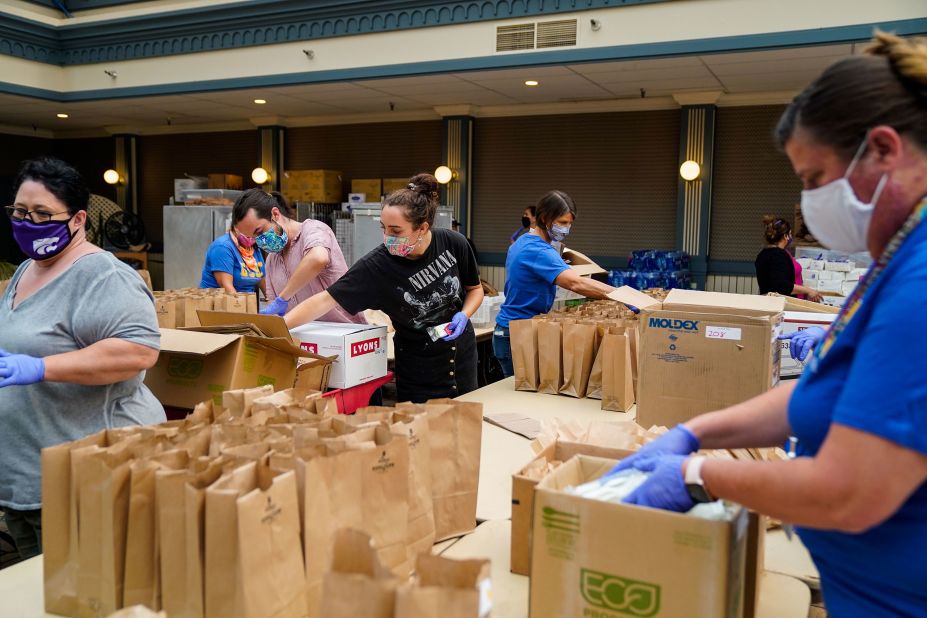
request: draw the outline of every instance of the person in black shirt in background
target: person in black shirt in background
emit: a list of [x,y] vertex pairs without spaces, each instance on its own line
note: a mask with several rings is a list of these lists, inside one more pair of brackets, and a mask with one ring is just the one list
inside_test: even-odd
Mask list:
[[[318,318],[339,305],[352,314],[368,309],[379,309],[391,318],[395,331],[395,372],[399,400],[420,403],[432,398],[455,397],[477,389],[477,358],[475,334],[469,319],[484,299],[475,255],[465,237],[457,232],[433,227],[438,201],[438,183],[432,175],[423,173],[412,178],[407,187],[393,192],[384,199],[381,215],[384,243],[364,256],[330,287],[299,304],[285,316],[287,327],[293,328]],[[427,329],[450,322],[446,336],[433,341]]]
[[761,296],[773,292],[786,296],[795,296],[817,302],[822,302],[822,295],[816,290],[802,285],[801,267],[786,249],[792,242],[791,225],[783,219],[769,216],[763,218],[765,240],[768,244],[756,257],[755,268]]

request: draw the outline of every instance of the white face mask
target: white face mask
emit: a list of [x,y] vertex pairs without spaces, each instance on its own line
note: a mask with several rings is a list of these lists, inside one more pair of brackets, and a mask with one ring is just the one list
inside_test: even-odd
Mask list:
[[801,209],[804,220],[809,230],[820,243],[829,249],[851,253],[868,250],[868,231],[874,207],[878,200],[888,179],[887,175],[882,176],[873,195],[871,203],[865,203],[858,199],[848,179],[866,148],[868,135],[857,151],[843,177],[815,189],[801,191]]

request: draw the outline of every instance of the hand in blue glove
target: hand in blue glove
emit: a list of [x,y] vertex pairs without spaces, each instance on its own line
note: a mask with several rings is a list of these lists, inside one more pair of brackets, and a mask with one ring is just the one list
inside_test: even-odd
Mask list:
[[804,361],[808,355],[814,348],[825,336],[826,332],[823,328],[815,326],[789,334],[779,335],[778,340],[790,340],[790,355],[793,360]]
[[458,338],[465,330],[469,321],[469,317],[463,312],[458,312],[453,317],[448,327],[452,332],[442,339],[445,341],[452,341]]
[[274,315],[283,316],[286,314],[288,306],[288,301],[278,296],[260,311],[259,313],[265,315]]
[[45,364],[43,359],[21,354],[10,354],[0,348],[0,388],[15,385],[29,385],[44,381],[45,375]]
[[684,512],[689,510],[695,505],[687,490],[682,470],[683,463],[687,457],[683,455],[665,455],[638,459],[635,463],[634,468],[640,471],[652,473],[646,481],[625,498],[625,503],[678,512]]
[[687,428],[681,424],[645,445],[637,453],[622,460],[607,473],[602,480],[622,470],[636,467],[637,460],[663,455],[687,455],[700,449],[699,439]]

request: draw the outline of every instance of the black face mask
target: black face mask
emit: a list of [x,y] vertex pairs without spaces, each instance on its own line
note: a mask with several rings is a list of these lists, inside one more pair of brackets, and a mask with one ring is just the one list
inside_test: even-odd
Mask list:
[[530,219],[527,217],[522,217],[521,221],[524,228],[528,228],[530,225]]

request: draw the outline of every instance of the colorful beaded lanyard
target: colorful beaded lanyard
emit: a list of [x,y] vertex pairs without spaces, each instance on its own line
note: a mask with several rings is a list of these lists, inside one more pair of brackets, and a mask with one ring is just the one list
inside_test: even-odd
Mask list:
[[852,319],[861,306],[866,292],[877,280],[898,250],[913,231],[927,216],[927,197],[915,209],[902,227],[891,240],[879,258],[871,266],[852,293],[830,328],[821,344],[815,348],[811,365],[811,370],[816,371],[819,362],[831,349],[836,339]]

